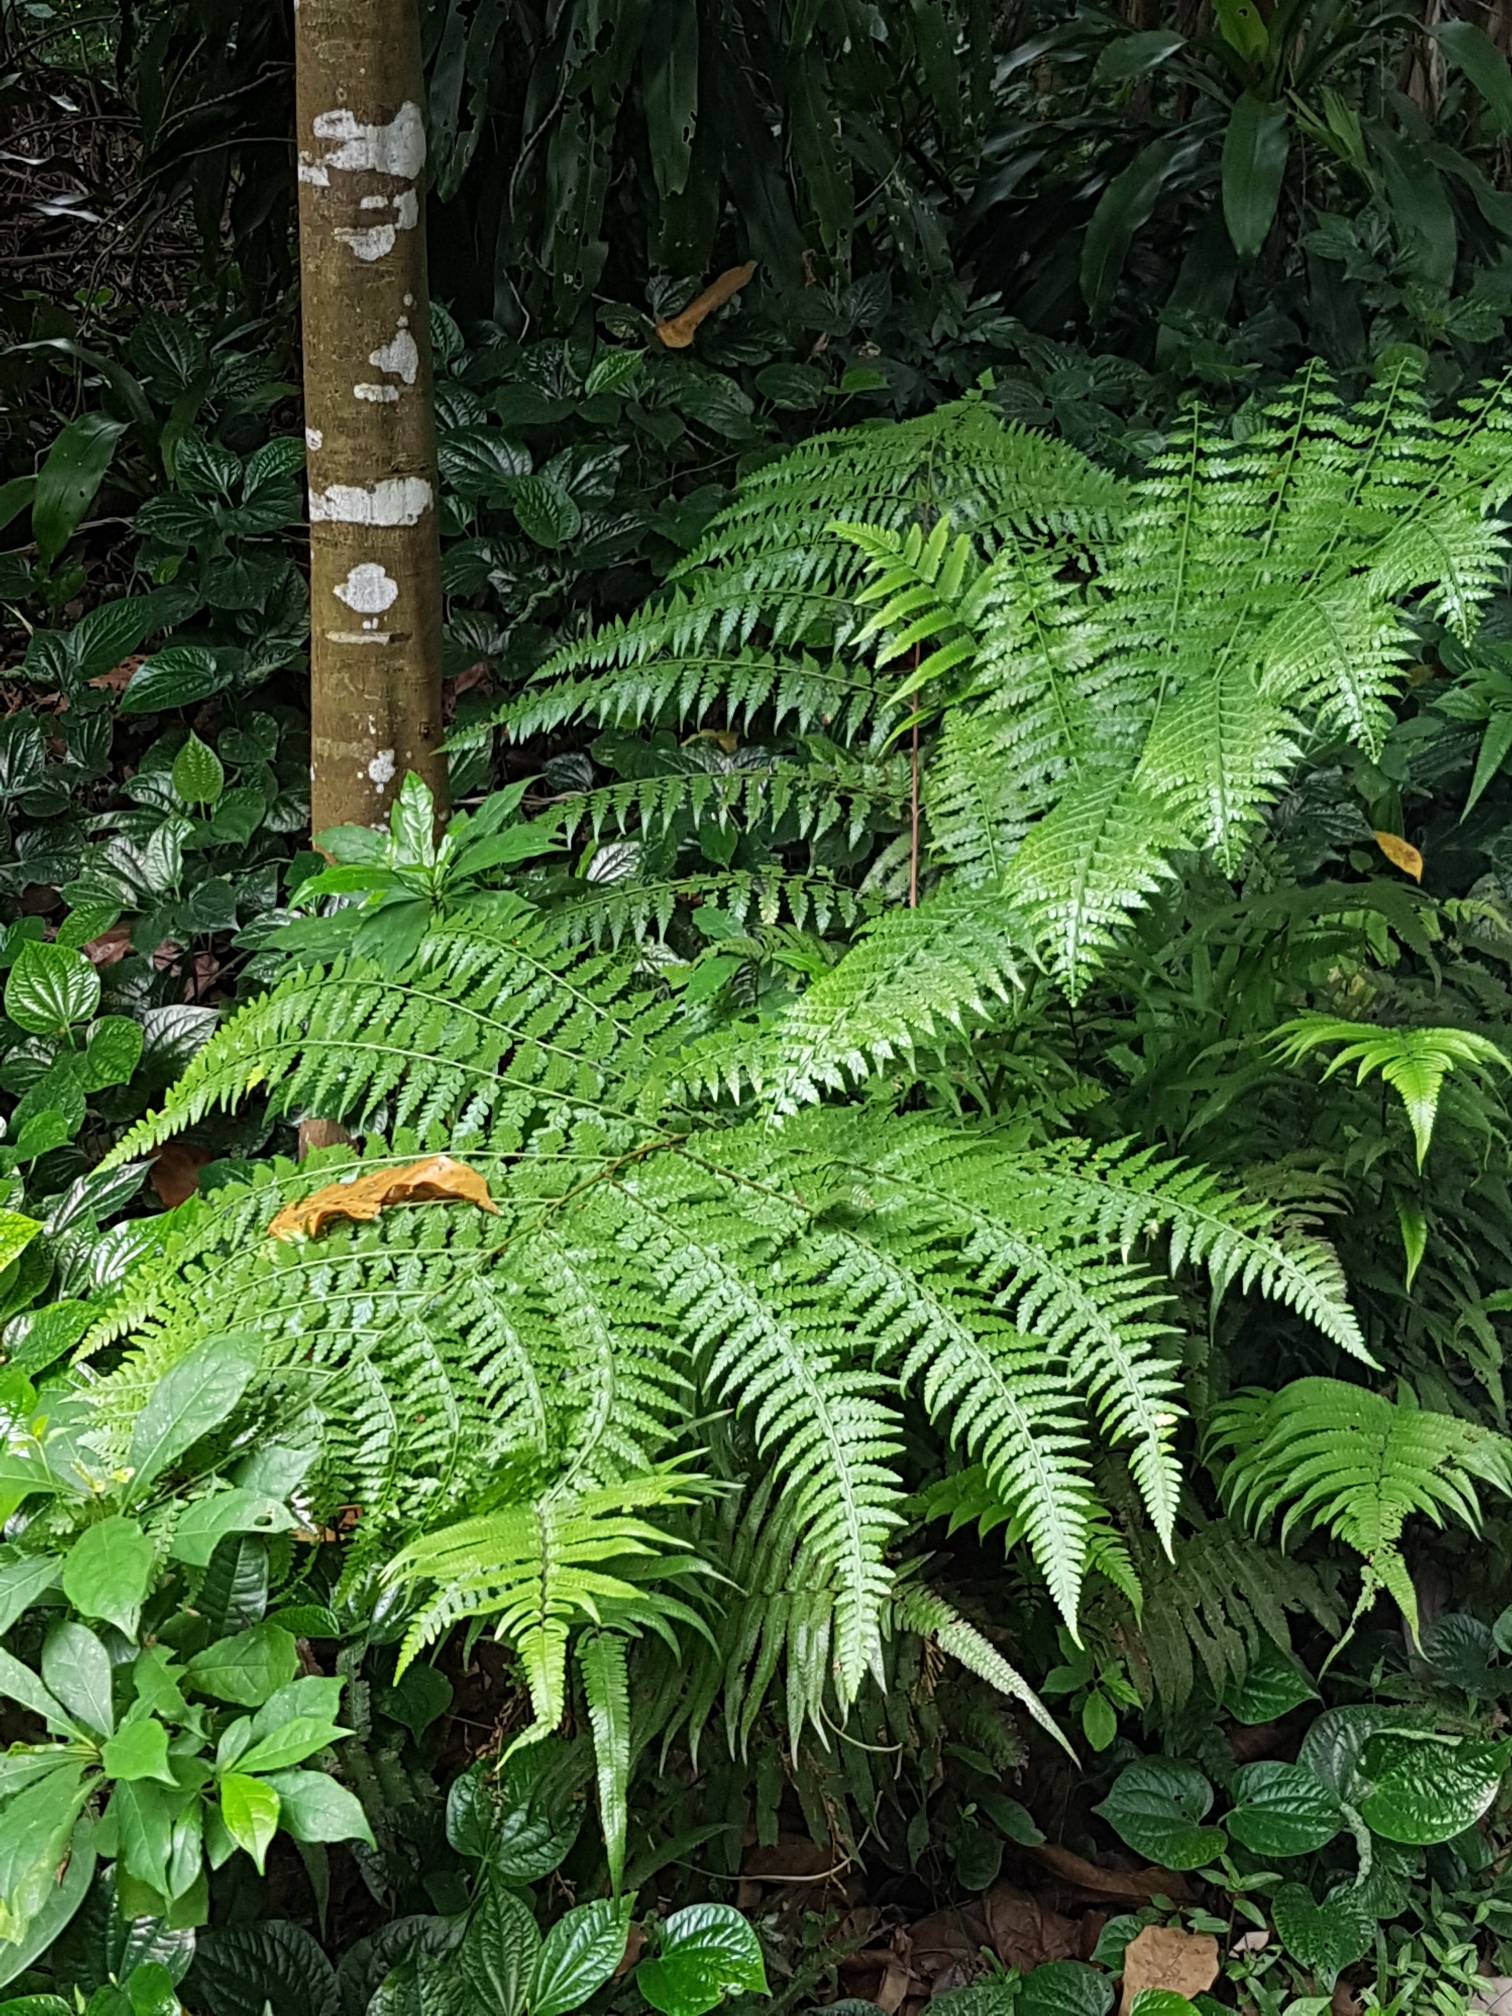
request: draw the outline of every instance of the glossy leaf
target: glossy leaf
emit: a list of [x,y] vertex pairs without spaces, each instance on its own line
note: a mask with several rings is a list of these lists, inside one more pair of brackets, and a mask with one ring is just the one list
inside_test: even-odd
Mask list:
[[1212,1805],[1213,1792],[1206,1778],[1192,1765],[1165,1758],[1151,1758],[1128,1765],[1119,1775],[1105,1800],[1096,1809],[1126,1844],[1159,1865],[1178,1871],[1198,1869],[1223,1850],[1223,1831],[1200,1824]]
[[255,1778],[232,1773],[221,1779],[219,1788],[221,1817],[232,1839],[249,1854],[259,1872],[263,1872],[267,1850],[277,1829],[280,1811],[279,1795],[267,1784]]
[[1345,1816],[1334,1794],[1311,1771],[1300,1765],[1263,1760],[1245,1767],[1235,1777],[1232,1789],[1235,1804],[1225,1823],[1230,1835],[1257,1856],[1283,1859],[1310,1853],[1326,1845],[1345,1825]]
[[705,2016],[731,1994],[764,1994],[768,1992],[760,1946],[753,1929],[741,1913],[726,1904],[695,1904],[673,1914],[662,1928],[659,1954],[639,1964],[635,1982],[645,2000],[665,2016]]
[[566,1912],[545,1936],[530,1979],[526,2000],[530,2016],[571,2016],[611,1977],[624,1955],[628,1938],[631,1897],[614,1900],[596,1900]]
[[251,1332],[238,1332],[209,1337],[188,1353],[157,1382],[136,1420],[130,1447],[133,1495],[137,1497],[200,1438],[228,1418],[250,1383],[258,1362],[260,1344]]
[[100,1000],[101,985],[97,970],[81,953],[55,943],[27,940],[21,946],[6,981],[4,997],[5,1012],[18,1027],[36,1035],[57,1036],[92,1016]]

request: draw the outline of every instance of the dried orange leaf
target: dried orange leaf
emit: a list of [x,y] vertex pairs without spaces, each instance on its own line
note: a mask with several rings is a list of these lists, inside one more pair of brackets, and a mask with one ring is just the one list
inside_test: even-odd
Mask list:
[[747,284],[757,269],[754,261],[726,270],[701,292],[676,316],[660,322],[655,332],[664,347],[681,349],[691,346],[698,328],[707,317],[725,304]]
[[396,1168],[381,1169],[348,1182],[335,1182],[285,1206],[268,1225],[269,1236],[284,1241],[317,1237],[327,1224],[342,1219],[361,1222],[375,1220],[382,1210],[392,1205],[430,1200],[471,1202],[490,1214],[498,1214],[484,1178],[468,1166],[442,1153]]
[[1423,858],[1419,850],[1400,836],[1377,830],[1374,837],[1381,851],[1393,865],[1416,881],[1421,883],[1424,866]]
[[1191,1999],[1212,1986],[1220,1973],[1217,1939],[1211,1934],[1193,1934],[1175,1926],[1146,1926],[1136,1936],[1125,1949],[1123,1987],[1120,2016],[1128,2016],[1141,1992],[1148,1989],[1165,1990]]

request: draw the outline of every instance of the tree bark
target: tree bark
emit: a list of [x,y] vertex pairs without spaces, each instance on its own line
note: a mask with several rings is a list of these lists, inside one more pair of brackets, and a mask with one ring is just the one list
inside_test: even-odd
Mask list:
[[425,252],[423,85],[418,0],[296,0],[296,85],[302,310],[311,559],[312,828],[381,822],[408,769],[418,772],[444,804],[445,774],[441,757],[441,610],[434,431]]

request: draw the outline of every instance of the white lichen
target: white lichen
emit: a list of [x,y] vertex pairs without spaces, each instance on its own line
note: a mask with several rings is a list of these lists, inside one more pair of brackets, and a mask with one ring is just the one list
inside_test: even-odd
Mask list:
[[380,750],[367,766],[367,774],[375,787],[381,790],[391,782],[396,774],[396,765],[395,752],[391,749]]
[[338,143],[322,155],[322,166],[348,172],[373,171],[413,180],[423,168],[426,155],[423,117],[417,103],[406,101],[390,122],[375,124],[360,122],[349,108],[338,108],[316,115],[312,127],[316,139]]
[[400,588],[381,563],[361,562],[351,567],[345,580],[334,588],[335,596],[352,610],[365,616],[375,616],[389,609],[398,598]]
[[323,445],[323,431],[315,427],[305,426],[305,439],[307,450],[311,452],[318,451]]
[[399,397],[399,388],[362,382],[353,386],[354,395],[357,400],[373,403],[396,403]]
[[309,516],[312,524],[326,522],[379,527],[413,526],[432,507],[433,495],[430,483],[420,476],[387,477],[368,487],[337,484],[322,490],[310,489]]
[[410,330],[407,317],[401,317],[394,338],[369,353],[368,361],[382,372],[400,377],[405,385],[413,385],[416,381],[420,360],[418,346]]

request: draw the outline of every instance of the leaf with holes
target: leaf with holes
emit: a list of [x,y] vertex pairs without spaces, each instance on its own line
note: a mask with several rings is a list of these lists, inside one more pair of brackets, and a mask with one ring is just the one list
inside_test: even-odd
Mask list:
[[1221,1829],[1200,1825],[1212,1805],[1213,1791],[1204,1775],[1190,1764],[1166,1758],[1150,1758],[1125,1766],[1105,1799],[1096,1809],[1126,1844],[1163,1867],[1178,1871],[1198,1869],[1222,1851],[1226,1841]]

